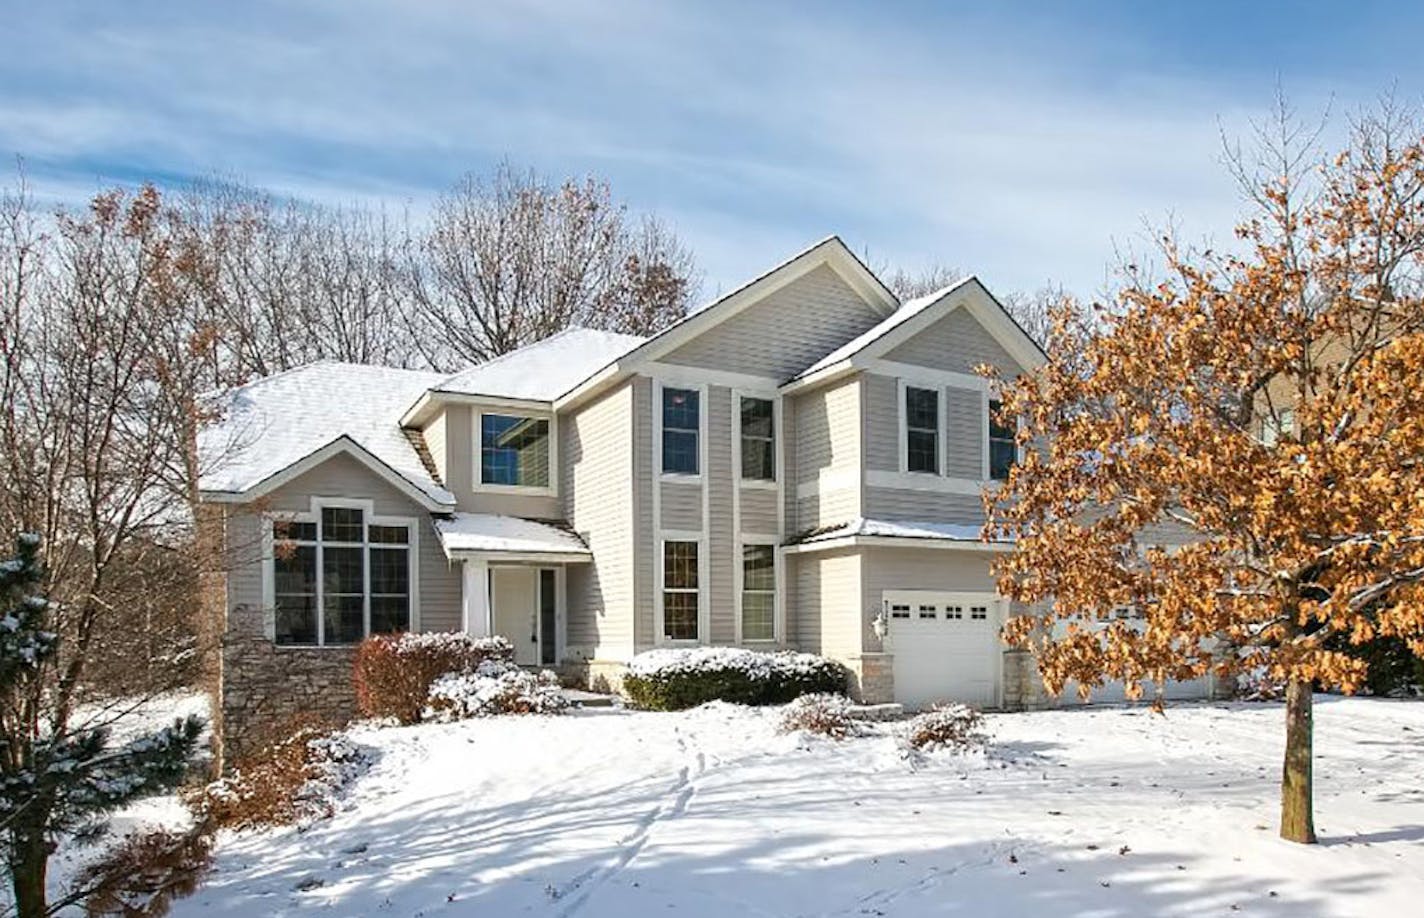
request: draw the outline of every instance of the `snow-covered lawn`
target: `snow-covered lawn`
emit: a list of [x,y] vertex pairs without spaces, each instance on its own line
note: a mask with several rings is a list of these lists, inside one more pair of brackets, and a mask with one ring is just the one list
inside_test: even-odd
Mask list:
[[226,838],[220,845],[217,871],[196,895],[177,904],[174,915],[693,915],[1044,915],[1121,916],[1226,914],[1341,916],[1414,914],[1424,900],[1424,703],[1321,697],[1317,709],[1317,813],[1323,845],[1305,849],[1274,837],[1282,710],[1276,705],[1189,705],[1170,708],[1165,719],[1141,709],[1092,708],[990,717],[996,745],[988,758],[906,760],[888,724],[873,736],[839,742],[776,735],[777,711],[714,705],[679,715],[589,711],[563,717],[516,717],[360,732],[381,758],[350,792],[337,816],[302,833],[291,830]]

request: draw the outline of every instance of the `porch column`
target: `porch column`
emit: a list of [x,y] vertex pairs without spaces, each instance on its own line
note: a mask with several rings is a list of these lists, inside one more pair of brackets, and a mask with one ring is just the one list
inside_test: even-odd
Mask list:
[[463,583],[462,624],[466,633],[475,637],[486,637],[492,633],[490,598],[490,587],[489,566],[486,560],[467,559],[463,563]]

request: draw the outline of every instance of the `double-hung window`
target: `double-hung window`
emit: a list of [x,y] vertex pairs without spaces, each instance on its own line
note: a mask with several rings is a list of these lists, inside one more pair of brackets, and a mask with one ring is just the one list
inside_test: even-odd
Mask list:
[[480,484],[514,487],[548,488],[550,481],[550,421],[544,418],[484,413],[480,415]]
[[1000,420],[1001,404],[998,400],[989,400],[989,447],[990,479],[999,481],[1007,480],[1010,470],[1017,460],[1016,424],[1011,420],[1006,423]]
[[938,390],[906,386],[904,392],[906,471],[939,474],[939,394]]
[[700,394],[698,390],[663,387],[662,392],[662,473],[699,475],[700,438]]
[[772,400],[768,399],[742,396],[740,400],[740,430],[741,474],[742,480],[763,481],[770,482],[775,480],[774,404]]
[[663,542],[663,637],[671,641],[696,641],[699,636],[699,543],[695,541],[670,541]]
[[273,522],[272,585],[275,642],[284,645],[336,645],[357,643],[369,634],[409,630],[411,614],[411,535],[409,525],[370,522],[360,507],[321,507],[314,519]]
[[742,559],[741,634],[744,641],[769,641],[775,639],[775,548],[771,545],[744,545]]

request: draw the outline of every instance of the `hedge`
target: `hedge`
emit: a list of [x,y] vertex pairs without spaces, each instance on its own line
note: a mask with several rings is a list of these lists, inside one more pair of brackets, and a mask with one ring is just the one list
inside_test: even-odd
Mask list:
[[635,707],[659,711],[680,710],[716,700],[749,705],[781,704],[811,693],[845,693],[848,673],[842,664],[810,654],[789,652],[766,653],[736,648],[701,647],[671,650],[654,650],[635,656],[622,682],[624,692]]

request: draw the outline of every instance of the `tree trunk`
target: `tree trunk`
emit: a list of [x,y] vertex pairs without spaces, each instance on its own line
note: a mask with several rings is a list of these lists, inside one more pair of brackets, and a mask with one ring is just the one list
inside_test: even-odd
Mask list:
[[44,838],[28,838],[23,836],[15,840],[15,846],[12,850],[9,865],[17,918],[44,918],[48,912],[46,890],[48,851]]
[[1283,839],[1304,844],[1313,844],[1317,841],[1313,821],[1313,750],[1313,709],[1312,686],[1309,681],[1291,680],[1286,688],[1286,742],[1282,780],[1282,800],[1280,834]]

